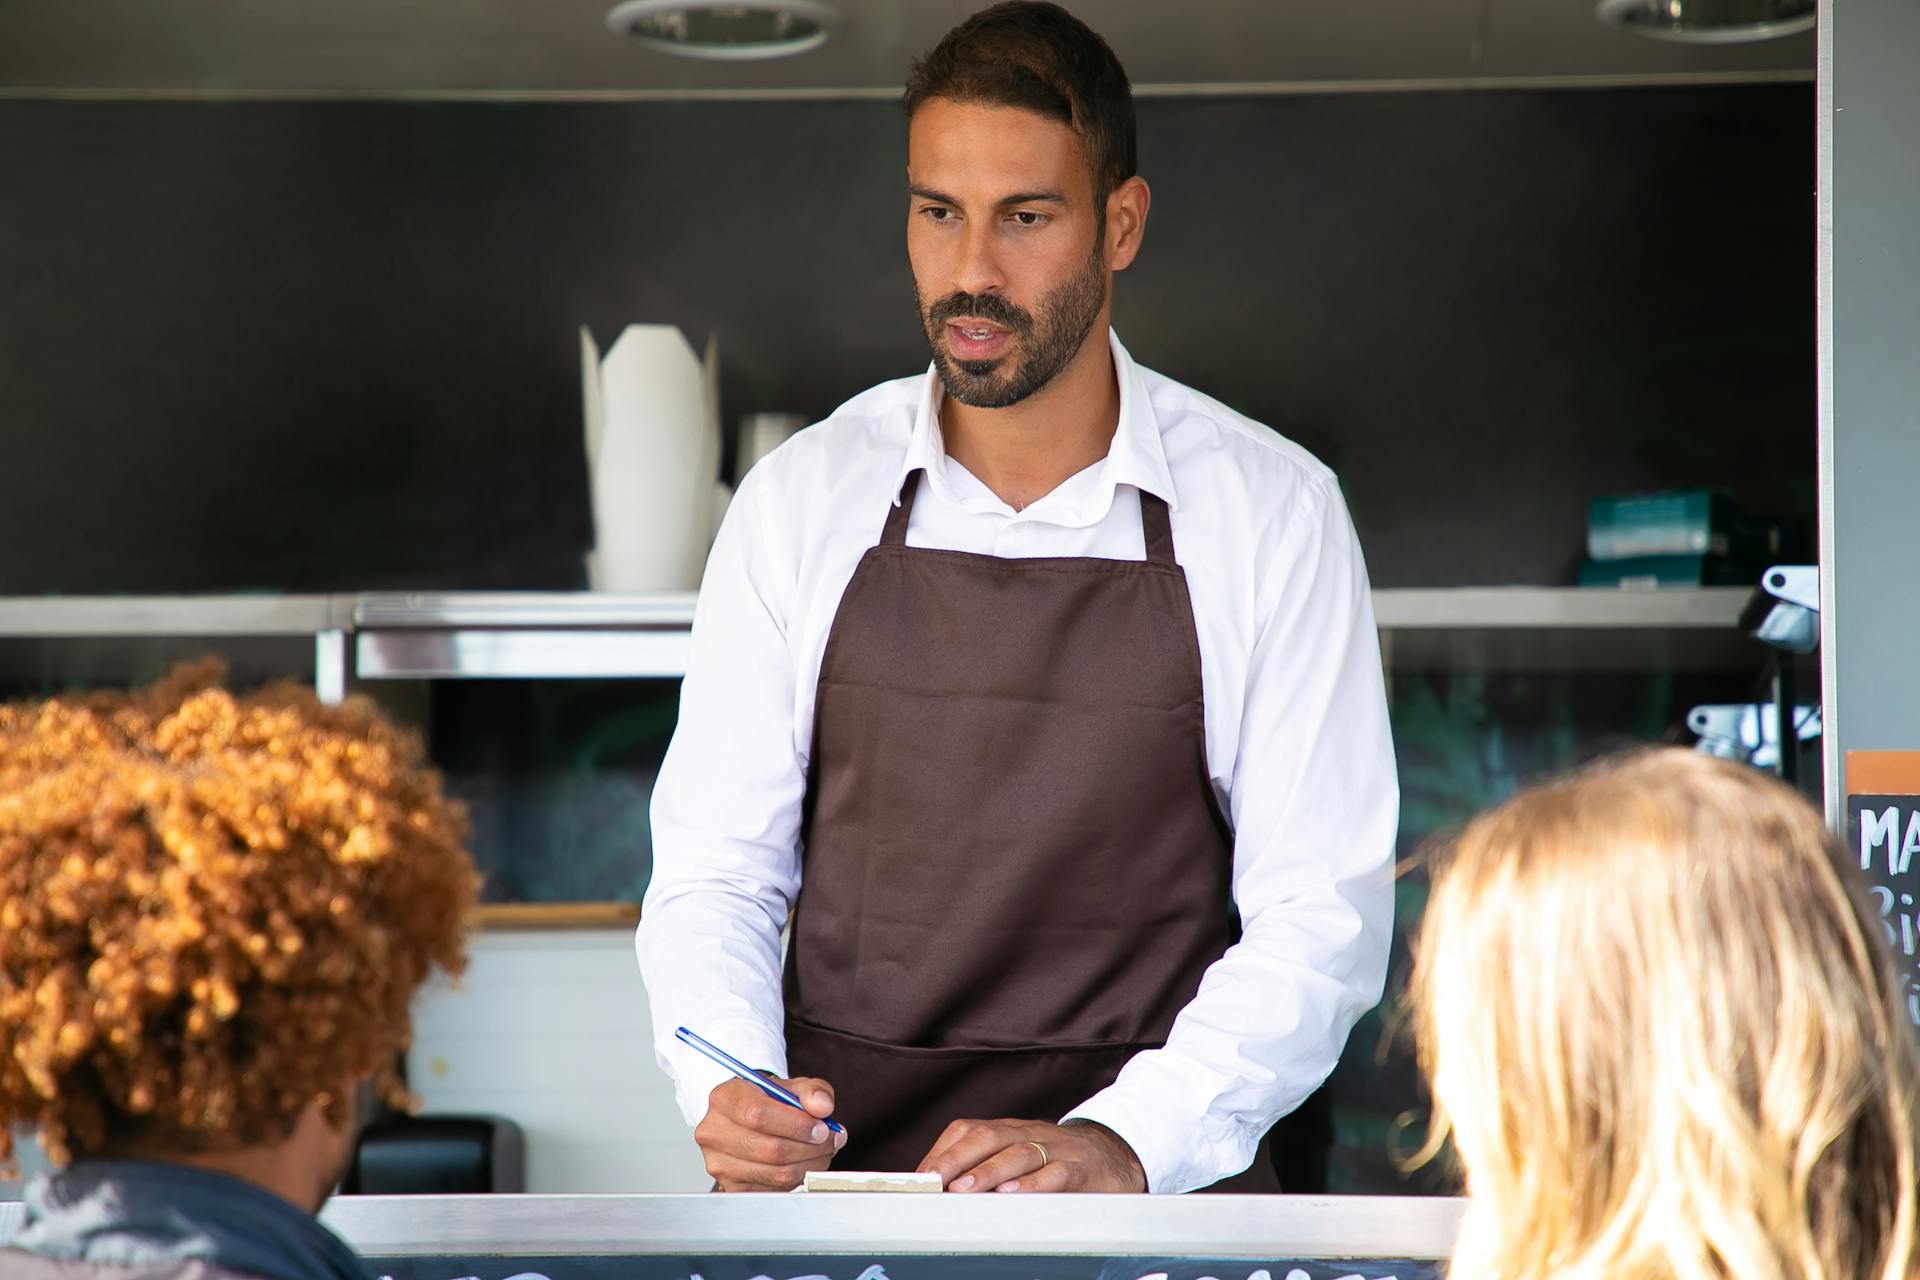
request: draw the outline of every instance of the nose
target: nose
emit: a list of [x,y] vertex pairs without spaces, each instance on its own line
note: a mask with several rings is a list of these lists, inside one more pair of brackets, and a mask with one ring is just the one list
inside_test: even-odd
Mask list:
[[955,291],[976,295],[1001,292],[1006,283],[1004,272],[997,259],[991,229],[977,224],[969,224],[963,231],[958,254],[953,265],[953,287]]

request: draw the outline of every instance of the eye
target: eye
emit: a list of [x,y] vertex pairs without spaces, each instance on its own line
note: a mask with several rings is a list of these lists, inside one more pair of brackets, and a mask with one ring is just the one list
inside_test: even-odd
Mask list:
[[1030,210],[1015,211],[1011,216],[1018,226],[1029,228],[1042,226],[1051,219],[1048,214]]
[[929,221],[939,225],[952,220],[952,210],[942,206],[925,206],[918,212]]

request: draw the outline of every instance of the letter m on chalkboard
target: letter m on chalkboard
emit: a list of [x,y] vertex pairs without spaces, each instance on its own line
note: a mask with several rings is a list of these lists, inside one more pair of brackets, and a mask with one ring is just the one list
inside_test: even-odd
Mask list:
[[1856,796],[1848,798],[1848,822],[1850,842],[1858,853],[1861,870],[1879,878],[1907,875],[1914,856],[1920,853],[1920,797],[1878,795]]

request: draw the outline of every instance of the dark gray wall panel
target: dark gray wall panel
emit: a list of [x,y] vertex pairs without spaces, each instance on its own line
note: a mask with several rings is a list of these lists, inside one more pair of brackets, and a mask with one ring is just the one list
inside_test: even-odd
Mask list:
[[[1920,146],[1914,135],[1920,115],[1920,80],[1915,73],[1915,50],[1920,48],[1920,8],[1897,0],[1865,0],[1829,15],[1831,190],[1831,541],[1821,549],[1828,580],[1823,635],[1829,682],[1830,770],[1847,750],[1920,750],[1920,683],[1915,657],[1920,634],[1920,525],[1915,514],[1920,481],[1920,254]],[[1838,825],[1846,817],[1836,781],[1828,814]]]
[[[588,535],[575,328],[587,321],[605,341],[628,319],[721,333],[726,418],[769,407],[820,414],[865,385],[924,366],[903,253],[904,128],[891,104],[179,104],[0,102],[0,593],[412,587],[570,588]],[[1295,436],[1340,469],[1380,584],[1567,581],[1590,492],[1717,482],[1763,510],[1811,511],[1813,461],[1813,100],[1807,85],[1727,89],[1471,93],[1141,102],[1142,164],[1156,191],[1145,256],[1121,278],[1116,321],[1136,356]]]

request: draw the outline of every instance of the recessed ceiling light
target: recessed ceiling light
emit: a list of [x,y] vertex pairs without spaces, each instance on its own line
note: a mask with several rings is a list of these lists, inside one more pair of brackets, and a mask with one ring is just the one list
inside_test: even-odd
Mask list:
[[1656,38],[1690,43],[1731,43],[1763,40],[1811,30],[1816,24],[1816,0],[1599,0],[1595,11],[1600,20]]
[[608,11],[607,28],[657,50],[682,56],[726,60],[755,60],[794,55],[819,47],[842,21],[838,12],[820,0],[734,0],[728,3],[704,3],[700,0],[626,0]]

